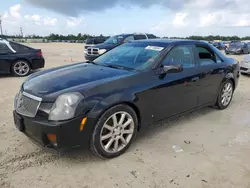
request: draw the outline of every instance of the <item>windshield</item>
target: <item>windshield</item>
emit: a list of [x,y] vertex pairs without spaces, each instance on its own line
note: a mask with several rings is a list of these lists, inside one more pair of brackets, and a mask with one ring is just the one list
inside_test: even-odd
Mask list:
[[121,35],[116,35],[118,36],[113,36],[106,40],[104,43],[114,44],[118,44],[122,42],[124,40],[125,36]]
[[94,63],[104,66],[108,66],[112,67],[125,69],[129,70],[133,70],[140,71],[148,68],[153,64],[155,60],[164,49],[164,47],[160,46],[149,45],[144,43],[126,43],[106,53],[94,60]]
[[220,43],[216,42],[214,42],[213,45],[220,45]]

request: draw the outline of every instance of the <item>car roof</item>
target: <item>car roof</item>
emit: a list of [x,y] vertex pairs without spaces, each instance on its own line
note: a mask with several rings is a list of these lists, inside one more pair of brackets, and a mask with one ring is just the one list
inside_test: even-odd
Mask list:
[[167,46],[171,44],[181,44],[179,43],[188,44],[203,44],[207,45],[209,44],[203,41],[196,40],[182,39],[149,39],[147,40],[141,40],[129,41],[132,43],[144,43],[150,45],[154,44],[155,45]]

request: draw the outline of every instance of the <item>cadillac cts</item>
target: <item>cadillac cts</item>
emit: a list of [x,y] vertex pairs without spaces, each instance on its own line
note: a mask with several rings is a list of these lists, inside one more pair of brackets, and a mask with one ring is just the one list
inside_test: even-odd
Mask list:
[[229,106],[239,79],[239,62],[227,57],[211,45],[203,42],[183,40],[155,40],[134,41],[124,44],[108,52],[91,62],[73,64],[46,70],[30,75],[22,85],[20,90],[15,99],[14,121],[17,128],[29,137],[45,146],[60,150],[80,146],[89,146],[93,152],[101,157],[108,158],[117,157],[126,151],[133,141],[138,131],[161,120],[207,106],[216,106],[220,109],[224,109]]

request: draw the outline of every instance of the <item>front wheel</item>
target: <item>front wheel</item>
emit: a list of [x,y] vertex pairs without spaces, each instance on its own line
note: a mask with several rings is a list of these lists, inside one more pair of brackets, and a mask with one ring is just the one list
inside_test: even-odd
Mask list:
[[113,158],[118,156],[124,153],[128,148],[132,142],[135,137],[137,132],[138,122],[137,116],[134,110],[130,107],[126,105],[117,105],[107,110],[100,118],[93,132],[91,141],[90,146],[91,144],[91,150],[97,155],[103,158]]
[[218,105],[219,109],[223,109],[222,110],[227,108],[230,104],[232,100],[234,91],[234,87],[232,81],[230,80],[228,80],[223,84],[218,97],[217,102],[217,107]]

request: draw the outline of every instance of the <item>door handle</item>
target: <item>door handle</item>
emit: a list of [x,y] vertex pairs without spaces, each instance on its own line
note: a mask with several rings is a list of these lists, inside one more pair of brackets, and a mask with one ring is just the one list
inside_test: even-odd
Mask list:
[[199,79],[199,77],[195,77],[190,80],[193,82],[197,82]]

